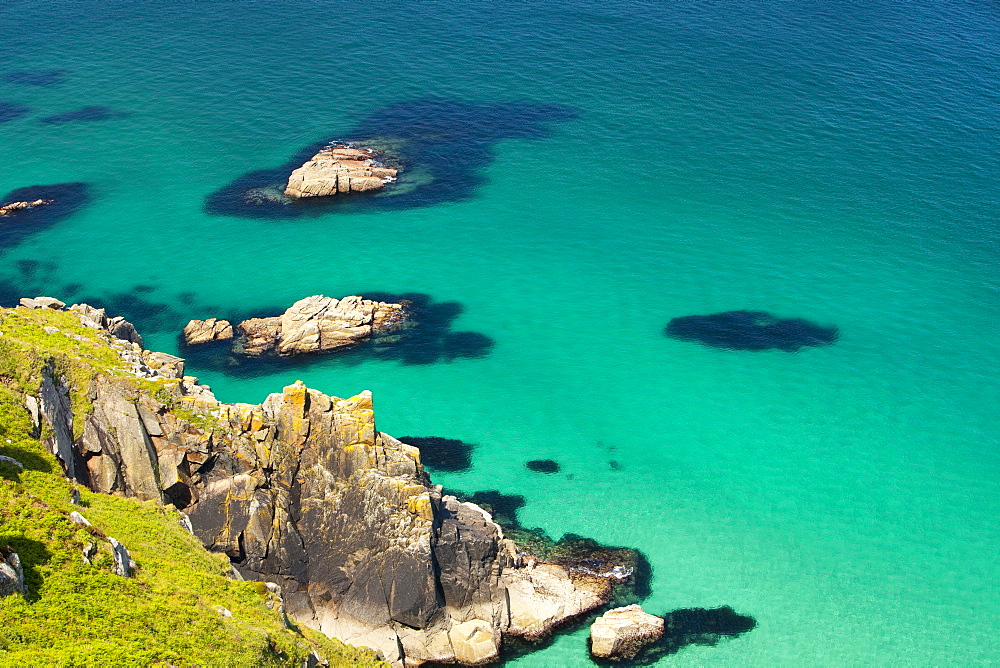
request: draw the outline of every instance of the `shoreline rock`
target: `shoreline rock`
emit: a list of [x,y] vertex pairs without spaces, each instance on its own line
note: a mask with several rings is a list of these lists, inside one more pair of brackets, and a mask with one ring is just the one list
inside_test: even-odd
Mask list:
[[384,165],[378,152],[374,150],[344,145],[346,146],[328,146],[317,153],[309,160],[290,174],[283,195],[293,199],[330,196],[341,194],[376,191],[395,180],[399,170]]
[[222,320],[214,318],[203,320],[191,320],[185,327],[182,334],[186,345],[196,345],[218,340],[227,340],[234,337],[232,324],[227,320]]
[[593,657],[615,661],[634,658],[643,647],[660,639],[664,635],[665,622],[663,618],[645,613],[639,605],[630,605],[607,611],[593,622],[590,632],[590,650]]

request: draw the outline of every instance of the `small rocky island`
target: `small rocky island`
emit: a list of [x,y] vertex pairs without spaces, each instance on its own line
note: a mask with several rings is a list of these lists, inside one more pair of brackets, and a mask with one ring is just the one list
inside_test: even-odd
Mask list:
[[[19,308],[0,312],[4,328],[35,326],[44,336],[65,338],[48,357],[27,357],[33,365],[18,372],[35,379],[19,398],[38,435],[61,463],[66,476],[98,492],[135,497],[153,504],[171,504],[185,513],[190,529],[208,549],[226,554],[242,578],[274,583],[289,618],[350,644],[372,647],[398,667],[437,662],[477,665],[496,660],[503,636],[539,640],[561,624],[609,602],[613,585],[632,577],[631,563],[605,564],[595,571],[586,554],[579,564],[546,562],[512,541],[482,507],[446,494],[425,474],[419,450],[377,430],[369,391],[341,400],[294,382],[258,405],[220,403],[209,388],[184,373],[184,359],[145,350],[132,336],[132,328],[83,303],[65,309],[57,299],[25,299]],[[324,339],[319,319],[307,318],[310,334],[292,340],[318,345]],[[89,361],[99,354],[119,360],[110,366]],[[328,313],[345,301],[322,298]],[[216,321],[207,326],[211,336],[226,329]],[[371,314],[368,326],[373,328],[375,306],[364,306]],[[3,336],[12,346],[22,339]]]
[[284,356],[331,351],[352,346],[379,334],[385,334],[405,326],[408,315],[407,304],[375,301],[358,296],[349,296],[338,300],[324,295],[315,295],[297,301],[281,315],[250,319],[240,322],[234,329],[229,321],[212,318],[205,320],[191,320],[184,329],[183,336],[186,345],[199,345],[207,342],[233,339],[232,352],[248,356],[260,356],[274,354]]
[[29,201],[20,201],[12,202],[0,206],[0,217],[13,216],[19,212],[50,204],[55,200],[49,199],[36,199]]
[[380,153],[372,149],[345,145],[335,145],[326,147],[317,153],[307,162],[291,173],[284,191],[285,196],[293,199],[330,196],[342,194],[378,191],[395,180],[399,170],[388,166],[384,162]]

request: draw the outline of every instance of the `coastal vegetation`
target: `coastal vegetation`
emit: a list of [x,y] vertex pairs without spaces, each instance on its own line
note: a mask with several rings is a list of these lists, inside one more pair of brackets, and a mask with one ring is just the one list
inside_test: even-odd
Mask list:
[[[312,655],[332,665],[381,666],[373,651],[350,647],[284,619],[280,598],[261,583],[235,580],[227,557],[209,552],[181,524],[182,515],[171,506],[91,492],[64,478],[60,463],[46,450],[22,397],[37,392],[44,368],[50,367],[79,387],[94,374],[124,375],[117,353],[102,340],[98,331],[82,326],[76,314],[46,309],[7,309],[0,314],[0,454],[23,464],[0,463],[0,549],[16,552],[21,560],[27,593],[0,597],[0,666],[49,665],[300,665]],[[108,536],[126,546],[137,566],[131,578],[116,576]],[[74,417],[81,421],[92,409],[85,395],[71,391]],[[91,526],[71,521],[73,511],[84,516]],[[152,383],[133,377],[136,384]]]

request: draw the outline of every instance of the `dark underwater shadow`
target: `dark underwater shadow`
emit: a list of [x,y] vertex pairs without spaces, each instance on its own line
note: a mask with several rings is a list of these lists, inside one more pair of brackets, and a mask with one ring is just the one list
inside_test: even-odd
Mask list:
[[697,315],[678,317],[671,320],[663,332],[667,337],[679,340],[696,342],[711,347],[734,350],[761,351],[776,349],[788,352],[796,352],[807,346],[832,345],[839,337],[839,330],[835,327],[824,327],[801,318],[781,319],[767,312],[738,310],[709,315]]
[[92,122],[119,119],[129,117],[128,113],[110,108],[105,106],[93,105],[70,111],[44,117],[39,119],[39,123],[46,124],[61,124],[77,122]]
[[451,472],[467,471],[472,468],[471,455],[476,445],[459,440],[440,437],[425,437],[403,436],[397,438],[404,443],[419,448],[421,455],[421,463],[432,471]]
[[[577,119],[579,112],[566,106],[522,101],[491,103],[474,103],[442,98],[428,98],[393,104],[375,111],[343,135],[309,145],[276,168],[248,172],[206,198],[205,211],[211,214],[261,218],[291,218],[335,211],[344,212],[405,209],[467,200],[486,180],[481,171],[494,159],[494,144],[505,139],[543,139],[552,135],[551,124]],[[402,171],[397,182],[374,194],[313,198],[290,201],[281,194],[290,173],[333,140],[358,143],[382,149]]]
[[650,595],[653,576],[652,566],[647,557],[638,549],[603,545],[592,539],[568,532],[556,541],[541,528],[525,528],[518,518],[519,511],[525,504],[525,499],[522,495],[502,493],[496,490],[478,491],[470,495],[459,490],[445,488],[444,493],[453,495],[460,500],[475,503],[491,514],[495,522],[503,528],[505,535],[515,541],[522,552],[532,555],[543,561],[559,564],[567,568],[596,573],[607,573],[619,565],[632,572],[629,580],[622,584],[615,585],[609,607],[618,607],[643,601]]
[[0,253],[18,244],[26,238],[48,228],[74,213],[86,204],[90,200],[89,187],[86,183],[64,183],[60,184],[33,186],[16,189],[8,193],[0,202],[0,206],[15,202],[28,202],[38,200],[54,200],[50,203],[15,212],[11,215],[0,217]]
[[0,123],[10,122],[27,114],[31,111],[30,107],[7,101],[0,100]]
[[660,640],[642,649],[634,659],[614,662],[604,660],[592,659],[597,665],[608,666],[647,666],[652,665],[690,645],[714,646],[724,639],[738,637],[756,628],[756,621],[753,617],[736,613],[729,605],[714,609],[696,608],[678,609],[664,615],[665,624],[664,635]]
[[[356,366],[372,360],[395,361],[405,365],[423,365],[484,357],[489,354],[494,345],[493,339],[479,332],[452,332],[452,323],[464,310],[459,302],[436,302],[428,295],[421,293],[361,293],[365,299],[398,303],[408,302],[409,323],[401,329],[370,339],[350,348],[323,353],[279,357],[275,355],[253,357],[231,353],[231,341],[216,342],[194,346],[181,345],[181,353],[190,363],[192,367],[220,372],[235,378],[250,378],[279,373],[287,373],[288,369],[305,368],[320,363]],[[235,325],[246,318],[280,315],[286,307],[259,309],[252,314],[242,313],[226,318]]]
[[9,72],[2,76],[2,82],[40,87],[50,87],[62,84],[65,80],[68,70],[63,70],[26,69]]

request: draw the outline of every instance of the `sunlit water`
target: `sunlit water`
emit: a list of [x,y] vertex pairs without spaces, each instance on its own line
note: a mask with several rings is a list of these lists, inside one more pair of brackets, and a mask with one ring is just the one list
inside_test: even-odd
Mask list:
[[[448,437],[475,444],[470,471],[432,473],[434,481],[464,492],[491,489],[525,496],[521,523],[641,549],[654,567],[647,612],[728,605],[757,621],[755,630],[712,646],[691,645],[660,661],[664,665],[966,665],[1000,662],[998,531],[998,176],[1000,172],[1000,11],[990,3],[606,3],[560,0],[545,3],[87,2],[8,0],[0,11],[0,77],[16,71],[62,70],[52,86],[0,79],[0,101],[31,109],[0,124],[0,195],[27,185],[88,183],[88,203],[50,226],[6,236],[0,262],[3,301],[35,293],[102,303],[136,322],[154,349],[177,351],[176,335],[189,318],[280,310],[310,294],[424,293],[454,318],[443,332],[477,332],[494,343],[482,358],[425,355],[420,365],[358,353],[257,371],[188,364],[225,401],[258,401],[297,378],[334,395],[373,390],[380,429],[396,435]],[[423,146],[439,180],[397,200],[382,198],[294,218],[242,217],[209,206],[225,187],[249,172],[277,168],[317,143],[412,118],[429,124]],[[840,340],[794,353],[721,350],[663,336],[670,318],[746,309],[836,326]],[[588,665],[584,628],[514,662],[523,666]],[[39,121],[89,106],[107,107],[105,120]],[[532,459],[554,459],[562,469],[551,476],[526,469]]]

